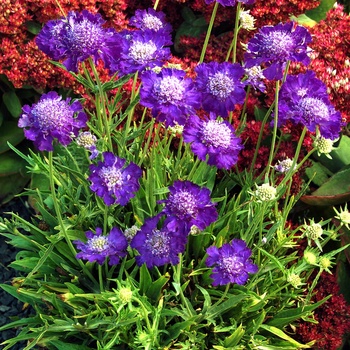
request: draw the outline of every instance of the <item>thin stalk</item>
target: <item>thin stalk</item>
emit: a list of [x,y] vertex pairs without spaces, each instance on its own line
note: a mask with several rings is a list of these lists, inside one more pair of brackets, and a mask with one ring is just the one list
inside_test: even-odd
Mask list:
[[[56,196],[54,178],[53,173],[54,169],[53,162],[53,152],[49,152],[48,157],[49,155],[49,177],[51,194],[53,202],[54,207],[56,214],[60,229],[60,231],[63,235],[70,250],[73,256],[76,256],[77,253],[71,241],[65,228],[57,198]],[[85,274],[96,284],[98,284],[96,280],[80,259],[77,259],[78,262],[84,273]]]
[[275,101],[274,110],[274,121],[272,137],[271,146],[268,162],[266,167],[265,182],[269,182],[269,174],[271,167],[271,166],[273,159],[277,134],[278,114],[278,105],[279,93],[280,81],[276,81]]
[[58,0],[55,0],[56,3],[64,17],[67,17],[66,13],[64,11]]
[[100,291],[101,293],[104,292],[103,277],[102,267],[99,263],[98,266],[98,273],[99,281]]
[[199,64],[202,63],[203,63],[205,55],[209,40],[211,34],[215,19],[218,7],[218,2],[215,2],[212,13],[211,17],[206,34],[206,35],[202,50],[200,57]]
[[[99,76],[94,63],[92,59],[90,58],[89,57],[89,62],[96,81],[98,88],[98,94],[96,94],[96,108],[97,112],[101,117],[102,115],[102,121],[105,133],[107,137],[108,143],[108,147],[109,151],[113,152],[113,147],[110,130],[109,121],[108,114],[107,116],[106,110],[105,93],[102,86]],[[103,127],[100,131],[102,135],[103,133]],[[99,126],[102,127],[102,125]]]
[[154,5],[153,8],[155,11],[157,9],[159,2],[159,0],[156,0]]
[[239,20],[241,8],[241,2],[238,2],[236,12],[235,25],[234,30],[233,45],[233,49],[232,62],[234,63],[236,62],[237,48],[237,40],[240,27],[239,26]]

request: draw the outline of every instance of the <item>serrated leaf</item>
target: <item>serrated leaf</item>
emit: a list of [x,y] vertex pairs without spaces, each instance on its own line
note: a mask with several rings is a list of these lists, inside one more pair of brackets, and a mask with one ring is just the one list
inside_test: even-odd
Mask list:
[[17,95],[14,91],[8,91],[3,94],[2,98],[5,105],[9,112],[14,118],[18,118],[21,114],[22,110],[22,105],[20,100]]

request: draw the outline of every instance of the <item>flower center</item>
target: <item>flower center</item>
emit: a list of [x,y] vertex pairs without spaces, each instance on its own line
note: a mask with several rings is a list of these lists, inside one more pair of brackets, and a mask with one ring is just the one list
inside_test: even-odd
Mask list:
[[277,55],[283,56],[279,58],[283,59],[286,55],[287,56],[291,53],[293,48],[294,42],[293,38],[291,34],[285,31],[272,31],[264,37],[262,45],[265,49],[265,55],[269,56],[270,55],[274,57]]
[[101,252],[107,249],[108,247],[108,241],[106,237],[102,236],[95,236],[97,237],[93,237],[90,239],[88,244],[90,249],[96,252]]
[[148,247],[153,255],[157,257],[164,257],[169,255],[170,251],[170,238],[167,234],[166,232],[158,230],[159,229],[154,229],[149,235],[148,233],[145,243]]
[[176,101],[181,101],[183,98],[183,96],[185,89],[182,83],[182,81],[175,77],[171,76],[167,76],[162,79],[161,80],[158,86],[155,86],[156,94],[162,104],[163,103]]
[[231,131],[227,125],[221,122],[214,120],[209,120],[208,122],[204,123],[203,128],[203,142],[207,145],[212,146],[216,148],[220,147],[226,149],[228,148],[231,142]]
[[327,105],[319,99],[311,97],[305,97],[300,101],[299,106],[299,107],[303,113],[305,119],[309,121],[312,121],[327,120],[329,116],[329,111]]
[[154,16],[150,14],[145,14],[142,20],[142,23],[145,28],[152,30],[157,31],[163,27],[163,24],[161,20],[155,16]]
[[221,72],[217,72],[212,76],[209,77],[208,87],[210,91],[211,94],[215,96],[220,100],[225,100],[234,90],[234,84],[231,78],[229,77],[225,74]]
[[230,276],[239,274],[243,269],[244,265],[239,257],[234,256],[230,256],[228,257],[223,257],[219,263],[219,267],[223,269],[224,270],[226,274]]
[[155,43],[151,41],[146,43],[139,41],[134,41],[130,47],[129,50],[129,54],[131,58],[137,62],[142,64],[146,63],[154,58],[154,55],[157,50],[156,44]]
[[119,188],[121,187],[123,183],[122,174],[120,170],[115,168],[116,167],[102,167],[99,172],[99,175],[103,180],[105,184],[108,188],[108,190],[110,190],[116,187]]
[[100,26],[98,26],[85,19],[80,22],[71,25],[71,29],[68,33],[69,44],[71,45],[71,50],[76,50],[80,52],[85,51],[94,51],[100,47],[103,38]]
[[43,132],[52,129],[61,129],[67,122],[67,118],[72,115],[72,111],[70,109],[68,104],[64,101],[56,99],[47,99],[40,101],[32,110],[32,114],[36,116],[36,120],[38,123],[40,128]]
[[171,202],[171,208],[178,216],[183,218],[184,217],[189,215],[193,217],[194,217],[197,212],[197,207],[195,197],[190,193],[186,191],[179,191],[172,195]]

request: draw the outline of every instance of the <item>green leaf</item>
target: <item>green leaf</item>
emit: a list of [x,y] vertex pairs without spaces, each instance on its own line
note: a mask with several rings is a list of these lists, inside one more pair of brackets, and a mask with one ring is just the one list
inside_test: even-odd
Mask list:
[[170,278],[170,275],[168,274],[165,275],[160,277],[155,281],[153,282],[152,283],[147,290],[146,295],[151,299],[155,301],[159,300],[160,296],[161,298],[162,291],[164,287],[168,282]]
[[59,341],[61,340],[52,340],[48,342],[48,343],[54,346],[59,350],[91,350],[91,347],[87,347],[83,345],[79,344],[75,344]]
[[305,203],[310,205],[321,206],[331,206],[339,204],[346,202],[350,200],[350,186],[349,182],[350,170],[350,166],[348,165],[334,175],[320,187],[310,195],[301,196],[301,200]]
[[39,23],[34,21],[27,21],[25,24],[27,30],[31,33],[35,35],[36,35],[41,31],[42,27],[43,26]]
[[295,349],[301,349],[310,348],[310,346],[302,344],[298,342],[286,334],[280,329],[276,327],[270,326],[264,324],[260,326],[260,327],[277,336],[287,341],[297,348]]
[[10,148],[8,144],[9,143],[14,146],[15,146],[21,142],[25,137],[24,136],[23,129],[19,128],[17,124],[17,122],[10,120],[12,121],[7,121],[2,124],[0,128],[0,154],[5,152],[9,150]]
[[319,162],[315,162],[313,161],[311,166],[307,168],[305,172],[308,177],[313,183],[319,187],[325,183],[333,173],[326,167]]
[[326,18],[327,13],[334,5],[336,1],[337,0],[321,0],[320,5],[316,8],[309,10],[308,10],[305,12],[306,16],[307,16],[317,22],[319,22],[324,19]]
[[269,326],[274,326],[283,327],[300,318],[309,314],[314,310],[327,301],[331,296],[332,295],[330,295],[325,298],[313,304],[300,307],[293,309],[284,310],[276,314],[268,323]]
[[4,103],[6,107],[10,113],[14,118],[18,118],[21,114],[22,110],[22,105],[20,100],[17,95],[14,91],[8,91],[3,94],[2,98]]
[[293,16],[292,15],[290,19],[296,22],[301,25],[309,27],[312,27],[316,25],[318,23],[312,19],[305,14],[302,14],[297,17]]

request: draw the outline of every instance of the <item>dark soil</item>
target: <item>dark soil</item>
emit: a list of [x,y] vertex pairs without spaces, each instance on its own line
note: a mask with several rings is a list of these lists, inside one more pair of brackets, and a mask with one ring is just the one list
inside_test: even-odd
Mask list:
[[[0,327],[13,321],[24,317],[28,317],[31,311],[30,307],[24,307],[23,303],[14,298],[0,288]],[[18,251],[12,246],[6,243],[6,238],[0,234],[0,252],[1,256],[0,265],[0,284],[11,284],[12,278],[18,275],[16,271],[8,266],[14,260]],[[12,200],[8,203],[0,207],[0,218],[10,218],[10,215],[6,214],[8,212],[13,212],[17,213],[22,217],[26,219],[30,219],[30,211],[27,206],[24,198],[19,197]],[[15,337],[19,332],[19,330],[14,329],[11,329],[0,332],[0,349],[5,348],[1,343],[5,340]],[[24,343],[18,343],[10,349],[13,350],[21,350],[27,345]]]

